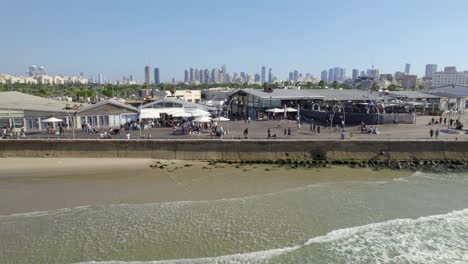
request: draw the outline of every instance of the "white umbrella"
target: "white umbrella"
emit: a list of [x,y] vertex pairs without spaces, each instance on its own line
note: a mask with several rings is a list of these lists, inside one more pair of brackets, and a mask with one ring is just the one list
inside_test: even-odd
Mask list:
[[198,117],[194,119],[194,122],[204,123],[212,121],[211,120],[211,118],[206,116],[200,116],[202,117]]
[[160,117],[160,112],[155,109],[145,109],[145,108],[140,110],[139,119],[159,119]]
[[283,109],[275,108],[271,108],[273,109],[268,109],[264,111],[266,112],[277,113],[281,113],[285,111]]
[[218,118],[214,118],[211,120],[220,122],[225,121],[230,121],[230,119],[229,118],[221,117],[216,117]]
[[284,111],[289,112],[298,112],[298,110],[294,108],[289,107],[284,109],[286,110]]
[[47,119],[41,121],[43,122],[52,123],[60,122],[64,122],[62,121],[64,120],[60,119],[54,117],[52,117],[50,118]]

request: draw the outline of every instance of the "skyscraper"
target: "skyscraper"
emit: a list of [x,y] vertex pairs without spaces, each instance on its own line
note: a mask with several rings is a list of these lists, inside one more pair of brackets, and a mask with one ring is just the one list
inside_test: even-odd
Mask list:
[[437,65],[435,64],[426,64],[425,75],[425,77],[433,79],[432,78],[434,77],[434,73],[437,72]]
[[341,68],[340,71],[340,81],[345,81],[346,77],[346,70],[345,68]]
[[268,81],[268,83],[272,83],[273,81],[272,68],[269,68]]
[[262,66],[261,71],[261,81],[262,83],[266,82],[266,67],[264,66]]
[[333,70],[334,74],[334,78],[333,76],[334,81],[341,81],[341,69],[340,67],[335,67]]
[[352,80],[357,80],[358,76],[359,76],[359,72],[358,69],[353,69],[352,72]]
[[99,73],[98,76],[98,82],[99,84],[103,84],[103,77],[102,73]]
[[321,80],[325,82],[329,81],[328,80],[328,75],[327,70],[323,70],[321,73]]
[[334,80],[334,71],[331,67],[329,70],[328,77],[328,82],[333,82]]
[[261,79],[259,74],[258,73],[254,75],[254,81],[256,82],[260,82]]
[[227,74],[227,70],[226,65],[223,65],[221,71],[221,81],[222,83],[227,82],[228,82]]
[[189,82],[193,82],[194,80],[194,69],[192,68],[190,68],[190,71]]
[[294,79],[294,73],[293,72],[289,72],[289,81],[293,81]]
[[299,74],[298,70],[295,70],[294,73],[294,77],[293,75],[294,81],[296,81],[297,82],[299,78]]
[[131,81],[129,82],[134,82],[134,75],[132,75],[134,74],[130,75],[129,80]]
[[150,85],[151,83],[150,73],[151,67],[150,65],[146,65],[145,68],[145,83],[146,85]]
[[189,72],[186,68],[186,70],[184,70],[184,81],[185,83],[189,83],[190,81],[189,76]]
[[405,66],[405,72],[408,76],[410,74],[410,70],[411,66],[408,62]]
[[204,72],[204,79],[205,83],[209,83],[210,81],[210,73],[208,69],[205,69]]
[[159,85],[160,83],[160,77],[159,68],[154,68],[154,84]]

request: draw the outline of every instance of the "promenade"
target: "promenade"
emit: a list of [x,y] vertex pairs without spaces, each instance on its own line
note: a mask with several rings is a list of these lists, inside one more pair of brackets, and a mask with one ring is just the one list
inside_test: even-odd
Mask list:
[[[272,135],[276,134],[277,139],[290,140],[341,140],[340,130],[338,133],[335,127],[330,128],[321,126],[320,134],[313,133],[310,128],[310,124],[303,123],[299,129],[296,122],[292,120],[287,121],[284,120],[280,121],[250,121],[252,122],[238,121],[218,122],[218,126],[222,126],[225,131],[230,132],[222,137],[212,136],[209,129],[198,135],[183,134],[179,132],[173,134],[173,128],[169,127],[158,127],[154,128],[130,131],[131,139],[189,139],[245,139],[243,134],[245,129],[248,128],[248,139],[256,139],[254,140],[268,139],[267,134],[269,128]],[[463,130],[447,129],[447,125],[441,124],[427,125],[431,122],[432,116],[417,116],[416,124],[390,124],[373,126],[369,125],[366,127],[379,127],[380,134],[365,134],[360,132],[360,126],[351,126],[344,128],[347,132],[345,140],[429,140],[452,141],[468,141],[467,129]],[[57,135],[44,134],[44,132],[26,132],[26,139],[53,139],[60,137]],[[75,139],[98,139],[100,133],[94,133],[89,134],[83,133],[81,129],[74,132]],[[431,128],[435,131],[438,128],[440,132],[439,136],[436,140],[435,136],[431,138],[429,132]],[[73,139],[73,134],[71,130],[66,130],[64,138]],[[125,139],[125,133],[118,135],[111,135],[112,139]],[[462,123],[467,124],[467,114],[461,116]],[[284,130],[290,128],[291,130],[291,135],[284,134]],[[103,132],[105,130],[100,128],[99,132]]]

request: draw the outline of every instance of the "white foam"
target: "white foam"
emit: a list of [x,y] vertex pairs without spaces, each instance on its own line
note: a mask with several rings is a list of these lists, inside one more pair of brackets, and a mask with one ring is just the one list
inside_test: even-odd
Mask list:
[[274,257],[293,252],[299,249],[316,244],[322,244],[333,257],[341,260],[345,259],[347,263],[450,263],[468,263],[468,208],[466,209],[445,214],[422,217],[415,219],[399,219],[331,231],[325,235],[312,238],[302,245],[255,252],[230,255],[208,258],[165,260],[141,262],[135,261],[126,262],[126,261],[81,262],[81,264],[179,264],[222,263],[257,263],[265,261]]

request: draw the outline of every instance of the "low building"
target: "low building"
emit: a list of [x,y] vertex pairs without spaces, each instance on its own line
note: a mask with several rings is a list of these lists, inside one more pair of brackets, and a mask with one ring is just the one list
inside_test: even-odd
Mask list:
[[415,75],[405,75],[401,81],[401,87],[405,89],[414,89],[416,88],[417,80],[417,76]]
[[428,91],[428,93],[441,97],[440,109],[447,110],[453,110],[458,111],[465,112],[468,107],[468,86],[453,85],[444,86],[435,88]]
[[413,104],[418,112],[425,113],[429,111],[434,112],[440,110],[441,97],[437,95],[416,91],[391,91],[384,93],[391,98],[392,98]]
[[43,123],[42,120],[52,117],[58,118],[63,120],[62,125],[68,128],[74,127],[75,119],[74,114],[79,108],[87,106],[82,104],[76,104],[66,101],[62,101],[44,98],[14,91],[10,92],[0,92],[0,127],[23,127],[27,131],[42,130],[46,129],[48,124]]
[[432,83],[433,87],[438,87],[450,85],[460,86],[467,85],[468,83],[468,73],[467,71],[463,72],[458,72],[456,68],[457,67],[445,67],[444,71],[442,72],[435,72],[432,79]]
[[138,120],[139,110],[133,106],[122,103],[111,99],[112,100],[105,101],[88,106],[80,110],[76,113],[77,119],[76,125],[78,128],[85,124],[89,124],[95,128],[110,128],[114,127],[116,128],[127,123]]

